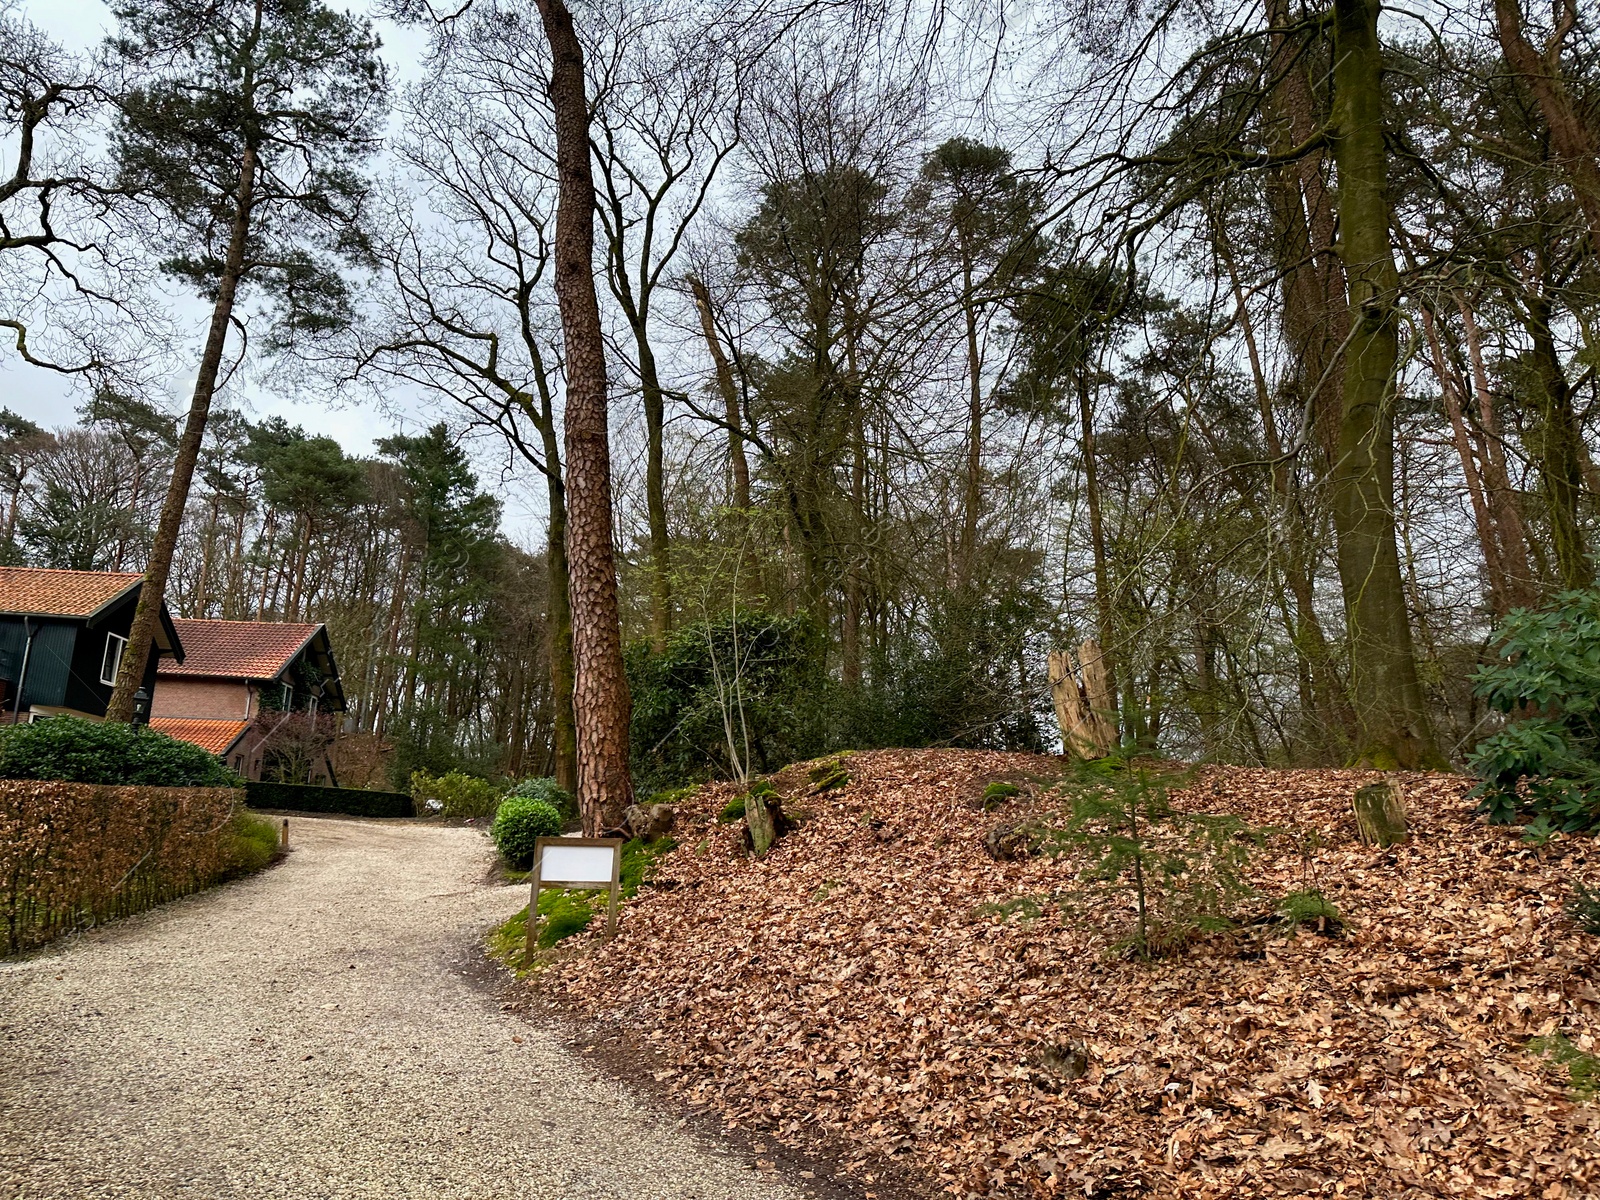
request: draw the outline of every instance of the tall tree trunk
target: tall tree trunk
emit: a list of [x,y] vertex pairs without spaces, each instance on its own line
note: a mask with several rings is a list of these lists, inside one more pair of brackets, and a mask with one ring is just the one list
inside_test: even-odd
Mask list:
[[1116,639],[1115,614],[1101,512],[1093,419],[1093,409],[1088,374],[1091,369],[1086,350],[1084,360],[1079,366],[1077,382],[1084,487],[1089,519],[1094,566],[1099,660],[1106,681],[1104,691],[1106,711],[1098,714],[1110,725],[1114,741],[1118,735]]
[[[549,613],[547,626],[553,714],[552,731],[554,770],[557,783],[575,797],[578,791],[578,757],[573,708],[574,676],[573,636],[569,565],[567,553],[567,518],[565,497],[559,477],[547,477],[549,512],[547,540],[548,607]],[[550,463],[559,462],[559,458],[549,458]],[[553,429],[548,440],[554,442]]]
[[[1343,271],[1335,249],[1335,218],[1331,194],[1323,175],[1323,155],[1321,151],[1303,155],[1297,163],[1274,171],[1269,189],[1281,239],[1280,259],[1284,273],[1284,328],[1295,355],[1297,385],[1312,405],[1313,430],[1327,465],[1337,457],[1342,371],[1339,352],[1349,332]],[[1272,30],[1272,98],[1278,119],[1272,126],[1275,152],[1283,152],[1312,140],[1320,122],[1308,75],[1310,69],[1293,36],[1288,0],[1268,0],[1268,19]]]
[[708,350],[713,362],[718,389],[724,404],[731,478],[731,506],[741,512],[750,508],[750,474],[744,448],[742,413],[731,367],[717,334],[709,290],[701,279],[692,276],[690,283]]
[[1294,600],[1292,614],[1288,603],[1282,605],[1299,658],[1302,710],[1306,717],[1314,717],[1321,727],[1317,730],[1318,756],[1336,760],[1336,746],[1342,732],[1347,738],[1353,720],[1340,701],[1336,666],[1315,608],[1308,523],[1277,425],[1277,420],[1252,320],[1235,261],[1221,227],[1213,225],[1213,239],[1228,274],[1247,351],[1267,453],[1272,462],[1272,501],[1262,520],[1273,521],[1270,508],[1280,506],[1290,552],[1281,559],[1282,578]]
[[646,478],[647,517],[650,547],[651,643],[657,651],[663,650],[672,625],[669,533],[666,512],[664,471],[664,397],[654,356],[648,341],[641,314],[634,331],[640,371],[642,398],[647,437]]
[[1399,280],[1389,236],[1391,219],[1383,113],[1382,52],[1377,33],[1380,0],[1335,0],[1333,136],[1338,177],[1339,248],[1346,275],[1351,333],[1345,361],[1338,452],[1330,477],[1338,563],[1350,643],[1352,696],[1359,730],[1357,762],[1383,769],[1445,766],[1433,739],[1416,668],[1396,536],[1394,499],[1394,390],[1398,350],[1396,306]]
[[537,0],[552,59],[549,93],[554,113],[559,191],[554,257],[555,282],[565,341],[567,386],[565,415],[567,531],[575,670],[574,707],[578,770],[578,796],[585,832],[591,836],[618,825],[633,796],[629,764],[628,730],[631,705],[622,654],[613,539],[604,338],[593,275],[594,193],[589,146],[589,120],[581,46],[564,0]]
[[1440,384],[1442,403],[1451,426],[1453,442],[1460,462],[1484,561],[1491,611],[1498,617],[1502,617],[1511,609],[1510,588],[1501,551],[1499,532],[1496,528],[1482,476],[1466,425],[1465,410],[1460,382],[1446,362],[1432,310],[1424,306],[1422,317],[1436,376]]
[[175,459],[123,658],[106,715],[108,721],[128,722],[133,719],[135,694],[140,687],[158,624],[176,545],[216,385],[240,279],[244,272],[244,258],[251,220],[257,162],[255,147],[247,143],[242,153],[233,221],[207,336],[186,421],[176,449]]
[[963,589],[970,580],[975,552],[982,501],[982,454],[983,404],[977,311],[973,293],[973,265],[969,254],[963,246],[963,307],[969,392],[963,516],[957,558],[958,584]]
[[1477,403],[1477,422],[1482,435],[1481,454],[1488,502],[1501,538],[1501,555],[1506,573],[1512,607],[1531,605],[1537,598],[1537,585],[1529,561],[1528,544],[1518,493],[1512,488],[1493,398],[1483,358],[1481,341],[1473,309],[1464,296],[1457,295],[1457,304],[1462,318],[1473,388]]
[[1561,585],[1565,588],[1586,588],[1594,582],[1594,572],[1580,523],[1579,507],[1583,489],[1585,459],[1581,429],[1572,399],[1571,388],[1561,364],[1550,326],[1552,305],[1542,285],[1529,299],[1525,320],[1532,342],[1530,361],[1533,371],[1531,406],[1535,429],[1534,449]]
[[1525,38],[1522,13],[1518,0],[1494,0],[1498,39],[1509,64],[1526,82],[1534,96],[1548,128],[1557,157],[1557,168],[1573,189],[1590,229],[1593,253],[1600,254],[1600,159],[1597,154],[1596,138],[1566,88],[1559,63],[1563,42],[1578,22],[1576,0],[1558,0],[1557,27],[1541,53]]

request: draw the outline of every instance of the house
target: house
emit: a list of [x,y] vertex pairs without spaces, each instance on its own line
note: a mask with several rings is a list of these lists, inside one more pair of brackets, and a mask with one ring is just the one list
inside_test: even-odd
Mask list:
[[[143,583],[143,574],[9,567],[0,567],[0,700],[7,723],[63,715],[102,720],[109,703]],[[158,662],[184,663],[184,647],[164,603],[141,685],[153,697],[158,683]]]
[[288,771],[294,782],[337,782],[326,752],[335,715],[345,711],[345,700],[326,627],[321,624],[179,618],[173,622],[185,650],[183,662],[163,664],[157,676],[151,727],[219,754],[233,769],[250,779]]

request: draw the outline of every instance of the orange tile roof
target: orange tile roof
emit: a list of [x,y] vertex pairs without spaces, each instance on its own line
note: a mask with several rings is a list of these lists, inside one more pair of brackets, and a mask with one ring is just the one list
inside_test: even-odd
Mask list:
[[275,679],[322,626],[318,624],[173,618],[185,653],[182,665],[162,663],[159,676],[202,676],[268,680]]
[[89,617],[141,581],[142,574],[125,572],[116,573],[15,567],[0,567],[0,612],[50,616]]
[[249,725],[249,721],[177,718],[152,718],[149,722],[150,728],[174,738],[188,742],[217,755],[224,754],[234,743]]

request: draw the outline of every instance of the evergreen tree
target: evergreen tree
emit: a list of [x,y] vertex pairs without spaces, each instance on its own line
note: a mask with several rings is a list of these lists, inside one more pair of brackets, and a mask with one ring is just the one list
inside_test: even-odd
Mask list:
[[148,197],[160,223],[159,236],[175,247],[164,268],[213,303],[208,332],[127,647],[107,717],[129,721],[153,636],[230,329],[243,323],[235,308],[253,286],[272,309],[272,342],[280,347],[348,321],[351,306],[339,266],[366,257],[362,221],[368,185],[358,169],[375,145],[387,90],[369,23],[311,0],[220,0],[201,6],[158,0],[117,9],[120,28],[110,47],[130,78],[117,123],[114,150],[124,189]]

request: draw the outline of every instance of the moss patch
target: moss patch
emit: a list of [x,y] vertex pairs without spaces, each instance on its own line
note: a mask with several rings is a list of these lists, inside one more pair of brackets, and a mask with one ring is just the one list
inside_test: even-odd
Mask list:
[[1544,1058],[1565,1071],[1568,1085],[1576,1098],[1582,1101],[1592,1101],[1600,1092],[1600,1058],[1582,1051],[1562,1033],[1557,1033],[1532,1039],[1528,1047],[1530,1051]]

